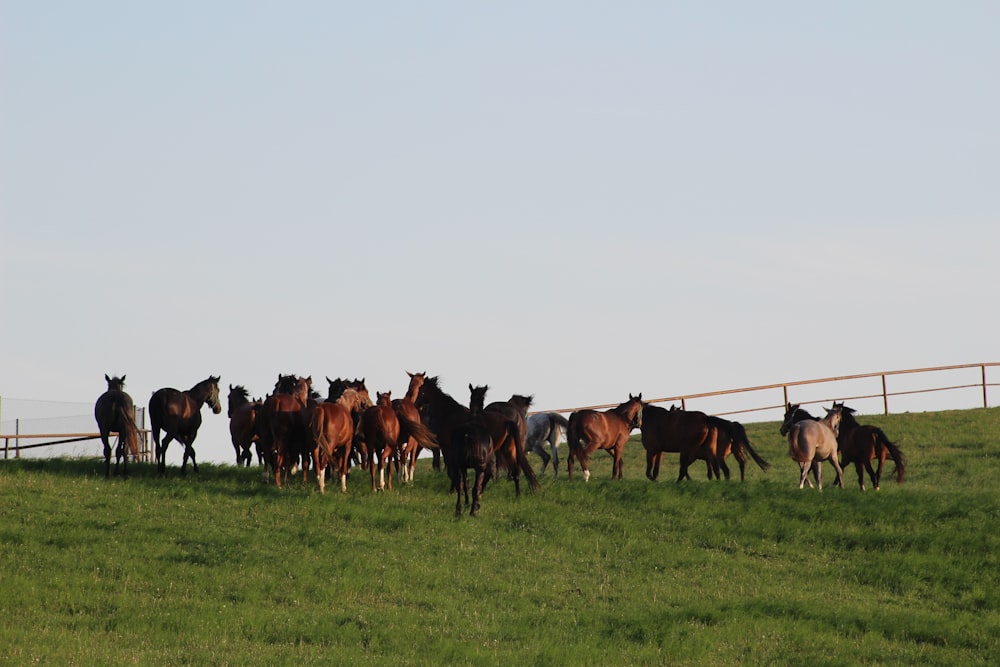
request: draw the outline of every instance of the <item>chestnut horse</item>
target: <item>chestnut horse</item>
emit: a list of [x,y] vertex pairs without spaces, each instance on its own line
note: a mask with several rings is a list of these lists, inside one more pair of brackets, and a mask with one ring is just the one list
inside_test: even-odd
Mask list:
[[[229,429],[236,456],[236,465],[249,467],[252,461],[251,446],[259,441],[255,425],[258,411],[263,403],[259,400],[250,400],[248,390],[241,385],[229,385],[228,404],[228,415],[230,419]],[[258,457],[261,458],[261,453],[258,447]]]
[[[440,457],[440,448],[433,434],[421,421],[420,412],[417,407],[417,401],[420,389],[426,379],[426,373],[412,373],[406,371],[410,379],[406,393],[402,399],[394,399],[392,403],[402,427],[400,437],[403,441],[400,448],[402,463],[402,478],[404,482],[412,481],[414,477],[416,460],[422,447],[433,450],[434,461],[438,461]],[[437,469],[441,466],[439,461],[433,468]]]
[[123,391],[125,376],[112,378],[105,374],[108,389],[96,400],[94,412],[103,446],[105,465],[105,476],[110,477],[111,447],[109,443],[109,436],[111,432],[117,433],[117,445],[115,449],[115,473],[117,476],[119,463],[124,459],[122,475],[127,475],[128,455],[138,456],[138,429],[135,423],[135,411],[133,401],[129,394]]
[[654,482],[658,477],[663,452],[680,453],[680,468],[677,480],[690,479],[689,466],[698,457],[707,461],[710,471],[719,477],[720,467],[717,452],[718,427],[710,422],[708,415],[699,411],[688,411],[672,406],[669,410],[658,406],[648,405],[643,407],[641,432],[642,443],[646,451],[647,466],[646,477]]
[[347,387],[335,402],[318,403],[311,411],[309,422],[309,431],[314,443],[313,458],[316,468],[320,492],[325,494],[325,476],[327,462],[339,476],[342,493],[347,493],[346,483],[355,432],[355,417],[372,404],[367,390]]
[[[186,391],[181,391],[171,388],[161,388],[152,394],[149,404],[150,428],[153,436],[159,476],[165,476],[165,455],[170,441],[175,439],[185,447],[181,469],[182,475],[186,475],[187,462],[190,457],[195,473],[198,471],[193,445],[202,421],[200,409],[207,403],[215,414],[219,414],[222,409],[219,397],[219,376],[211,376]],[[161,429],[166,433],[161,446],[160,433]]]
[[[385,470],[389,462],[398,457],[400,440],[400,422],[392,405],[391,392],[377,392],[376,404],[364,410],[361,416],[361,426],[366,443],[368,464],[370,471],[373,491],[382,491],[386,488]],[[392,491],[392,469],[389,470],[388,489]],[[376,486],[376,466],[378,468],[379,482]]]
[[589,465],[589,455],[599,449],[607,450],[613,459],[612,479],[622,479],[622,453],[631,431],[636,428],[641,428],[643,421],[643,405],[640,392],[637,396],[629,395],[629,400],[612,409],[603,412],[587,409],[574,412],[568,417],[567,438],[569,448],[568,463],[568,477],[572,480],[573,476],[574,458],[579,460],[585,481],[589,481],[590,476]]
[[841,407],[835,404],[834,408],[827,410],[827,416],[821,420],[807,419],[799,419],[799,406],[788,403],[785,416],[780,432],[787,435],[789,447],[788,456],[798,463],[800,468],[799,488],[802,489],[807,481],[811,489],[814,484],[807,478],[811,469],[818,489],[822,490],[821,461],[829,460],[836,472],[835,485],[843,488],[843,471],[838,459],[838,443],[837,438],[842,415]]
[[[840,403],[842,418],[838,435],[838,442],[842,466],[846,466],[852,462],[855,466],[861,491],[866,491],[864,474],[866,470],[876,491],[880,489],[880,480],[887,453],[894,460],[897,483],[902,483],[905,473],[906,459],[903,453],[895,443],[891,442],[882,430],[874,426],[859,424],[854,416],[855,410]],[[873,470],[871,462],[874,458],[878,460],[877,470]]]

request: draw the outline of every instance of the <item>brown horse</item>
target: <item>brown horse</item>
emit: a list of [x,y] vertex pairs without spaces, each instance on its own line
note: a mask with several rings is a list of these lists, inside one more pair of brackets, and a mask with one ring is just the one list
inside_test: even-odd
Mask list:
[[689,466],[694,460],[701,458],[707,461],[712,472],[719,477],[720,467],[717,452],[718,428],[709,421],[708,415],[699,411],[688,411],[672,407],[667,409],[647,404],[643,409],[641,432],[642,443],[646,451],[647,466],[646,475],[648,479],[655,481],[658,477],[662,454],[667,452],[680,454],[680,468],[677,480],[690,479]]
[[[258,412],[256,423],[256,430],[266,463],[274,474],[276,485],[281,486],[282,478],[298,460],[307,440],[307,433],[303,426],[311,389],[311,376],[305,378],[290,376],[279,376],[276,392],[267,397]],[[288,377],[294,377],[294,382],[287,381]],[[282,392],[290,389],[290,393],[277,393]]]
[[123,476],[127,475],[128,454],[138,457],[138,429],[135,423],[135,411],[132,398],[123,389],[125,377],[109,377],[106,373],[107,391],[96,400],[94,412],[103,446],[106,478],[110,476],[111,447],[109,443],[109,436],[111,432],[117,433],[117,445],[115,449],[115,473],[117,476],[119,463],[123,461]]
[[355,416],[372,405],[367,389],[358,390],[350,387],[345,389],[335,402],[318,403],[311,411],[309,422],[309,431],[314,443],[313,458],[316,467],[320,492],[325,494],[325,482],[326,464],[329,463],[334,471],[339,475],[342,493],[347,493],[346,484],[355,432]]
[[[745,481],[745,470],[748,453],[763,471],[767,471],[771,465],[758,455],[752,446],[744,428],[740,423],[713,416],[708,416],[708,422],[717,429],[716,457],[718,465],[727,481],[730,477],[730,471],[724,460],[731,453],[738,463],[740,471],[740,482]],[[714,467],[710,461],[706,461],[709,479],[713,478]]]
[[[215,414],[219,414],[222,409],[219,397],[219,376],[211,376],[186,391],[181,391],[171,388],[162,388],[153,393],[149,403],[150,424],[154,442],[159,476],[165,476],[165,454],[170,441],[175,439],[185,447],[181,469],[182,476],[186,474],[187,461],[189,457],[197,474],[198,470],[193,445],[202,420],[200,409],[207,403]],[[166,433],[161,446],[160,433],[161,429]]]
[[589,481],[590,476],[589,465],[589,455],[599,449],[607,450],[614,459],[612,479],[622,479],[622,454],[631,430],[642,427],[643,419],[643,405],[640,392],[637,396],[629,395],[629,400],[612,409],[602,412],[588,409],[574,412],[570,415],[567,430],[567,440],[569,449],[568,464],[568,476],[572,481],[575,458],[579,460],[585,481]]
[[[386,470],[390,462],[398,459],[400,444],[400,423],[392,404],[391,392],[377,392],[376,404],[364,410],[361,416],[361,425],[367,449],[368,464],[370,471],[373,491],[383,491],[386,487]],[[392,471],[390,467],[388,478],[388,489],[392,491]],[[378,471],[379,480],[376,486],[376,467]]]
[[[260,441],[255,426],[257,414],[262,404],[261,400],[251,400],[247,389],[241,385],[229,385],[228,404],[228,415],[230,419],[229,429],[236,456],[236,465],[249,467],[252,461],[251,446]],[[258,448],[258,457],[262,454]]]
[[[440,447],[433,433],[422,423],[420,413],[417,407],[417,401],[420,389],[426,379],[426,373],[412,373],[406,371],[410,379],[406,393],[402,399],[394,399],[392,403],[401,424],[401,440],[400,453],[402,461],[402,478],[404,482],[412,481],[414,477],[416,460],[422,448],[432,449],[435,461],[440,459]],[[435,468],[440,468],[438,463]]]
[[[859,424],[854,416],[855,410],[840,403],[842,416],[837,440],[841,457],[841,464],[845,467],[852,462],[855,466],[861,491],[865,491],[865,481],[864,474],[866,470],[876,491],[880,489],[880,481],[884,464],[888,454],[894,460],[897,483],[903,482],[906,464],[906,459],[903,453],[895,443],[891,442],[882,430],[874,426]],[[878,460],[877,470],[873,470],[871,462],[874,458]]]

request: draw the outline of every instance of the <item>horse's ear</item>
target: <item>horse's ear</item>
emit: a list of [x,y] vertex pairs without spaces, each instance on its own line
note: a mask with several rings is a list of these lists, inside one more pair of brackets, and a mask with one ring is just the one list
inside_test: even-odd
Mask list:
[[326,376],[326,379],[330,385],[334,384],[334,381],[332,380],[330,380],[329,376]]
[[413,378],[414,376],[414,374],[409,372],[410,371],[405,371],[408,376],[408,377]]
[[106,382],[109,382],[110,384],[111,380],[110,377],[106,374],[105,375]]
[[468,386],[470,392],[474,391],[474,388],[472,384],[470,382]]
[[230,392],[233,391],[233,386],[230,382],[229,386],[229,390]]
[[124,384],[126,379],[126,375],[123,374],[120,379],[122,383],[123,384]]

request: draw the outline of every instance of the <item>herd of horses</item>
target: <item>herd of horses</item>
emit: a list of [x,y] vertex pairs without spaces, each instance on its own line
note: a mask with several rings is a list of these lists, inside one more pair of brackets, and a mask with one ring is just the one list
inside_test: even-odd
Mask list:
[[[568,446],[567,475],[571,480],[578,462],[585,481],[590,479],[589,457],[600,449],[612,456],[612,479],[621,479],[623,449],[633,430],[639,429],[646,454],[646,478],[657,481],[663,453],[679,454],[678,482],[690,478],[689,469],[697,460],[705,461],[708,479],[730,479],[729,455],[738,462],[742,482],[749,457],[765,472],[770,466],[754,449],[741,423],[700,412],[643,403],[641,393],[606,411],[584,409],[571,413],[568,419],[555,412],[528,414],[533,397],[516,394],[506,401],[484,402],[488,386],[469,386],[470,400],[466,406],[441,389],[438,378],[408,371],[409,385],[402,399],[392,399],[391,392],[377,392],[373,403],[363,380],[329,379],[326,398],[313,389],[311,376],[279,375],[270,395],[254,399],[243,385],[229,385],[228,416],[237,465],[250,466],[254,455],[278,488],[300,469],[305,482],[312,466],[320,491],[324,493],[326,476],[336,476],[345,494],[351,466],[369,469],[373,491],[391,490],[394,474],[404,483],[413,479],[417,457],[423,449],[432,452],[434,469],[445,468],[456,498],[455,514],[478,514],[485,485],[505,473],[519,497],[522,474],[533,491],[540,485],[526,454],[534,451],[542,460],[542,474],[551,461],[554,476],[558,476],[560,434],[565,433]],[[877,491],[886,459],[893,458],[898,483],[903,481],[906,461],[902,451],[877,427],[857,423],[852,409],[836,401],[823,418],[817,419],[797,405],[788,403],[780,432],[787,437],[789,457],[800,465],[799,489],[803,488],[811,471],[817,487],[822,489],[821,462],[828,461],[836,471],[835,484],[843,488],[843,465],[855,464],[861,490],[865,491],[865,472]],[[164,477],[166,450],[174,439],[184,447],[181,471],[185,475],[189,458],[197,473],[194,443],[202,421],[201,408],[207,404],[216,415],[222,411],[218,376],[211,376],[185,391],[165,387],[154,392],[149,400],[149,417],[159,475]],[[105,377],[108,390],[97,399],[94,411],[103,445],[105,475],[111,475],[110,433],[118,433],[114,470],[127,474],[128,455],[139,452],[132,398],[124,391],[124,377]]]

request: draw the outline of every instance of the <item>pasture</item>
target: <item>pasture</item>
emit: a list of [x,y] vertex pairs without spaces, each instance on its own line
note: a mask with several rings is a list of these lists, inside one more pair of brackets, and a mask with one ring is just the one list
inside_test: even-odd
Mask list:
[[635,433],[624,449],[624,479],[611,481],[611,458],[601,451],[592,456],[590,482],[566,479],[565,461],[558,480],[543,474],[540,490],[515,499],[512,483],[503,480],[486,488],[479,517],[455,519],[446,477],[421,459],[414,482],[374,495],[367,471],[352,472],[346,496],[294,478],[281,489],[261,483],[259,470],[202,464],[198,475],[157,477],[154,465],[132,464],[129,479],[104,478],[103,460],[13,460],[0,462],[0,606],[4,627],[0,656],[10,664],[457,664],[616,665],[621,664],[764,665],[991,664],[1000,650],[1000,408],[858,418],[882,427],[909,457],[906,483],[896,485],[889,466],[880,492],[859,492],[853,466],[845,470],[845,489],[834,488],[828,466],[824,491],[797,488],[799,472],[775,423],[746,424],[753,445],[773,466],[767,473],[750,464],[746,483],[707,481],[701,460],[691,467],[692,481],[675,484],[677,455],[665,455],[659,483],[646,480],[644,452]]

